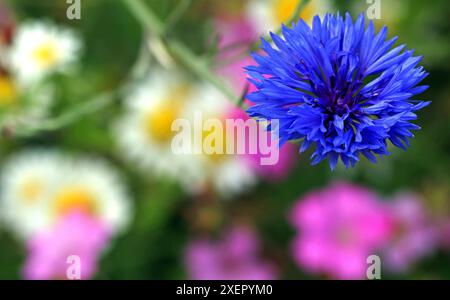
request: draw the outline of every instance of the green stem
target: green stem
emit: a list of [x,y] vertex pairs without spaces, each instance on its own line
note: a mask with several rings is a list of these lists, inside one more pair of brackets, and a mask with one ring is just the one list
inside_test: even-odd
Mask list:
[[196,55],[187,47],[175,39],[167,39],[165,35],[165,28],[163,24],[149,7],[144,4],[142,0],[122,0],[129,10],[141,24],[144,28],[157,36],[166,43],[167,48],[172,55],[187,68],[199,77],[207,81],[213,85],[229,99],[236,104],[239,100],[224,82],[210,70],[208,64],[201,58]]
[[55,118],[43,121],[38,124],[29,127],[25,126],[26,127],[11,128],[12,132],[10,133],[14,136],[24,137],[28,137],[33,135],[38,132],[45,131],[49,131],[56,130],[63,127],[67,126],[79,120],[82,116],[94,113],[106,107],[114,101],[115,97],[114,98],[115,92],[105,92],[95,98],[80,105],[73,109],[70,109],[65,113]]
[[249,83],[247,82],[241,93],[241,95],[238,103],[238,107],[243,108],[243,105],[247,94],[249,89]]
[[168,48],[175,57],[186,67],[199,77],[207,81],[217,88],[221,93],[229,99],[236,103],[236,97],[234,93],[226,86],[222,80],[213,73],[212,73],[207,64],[204,60],[200,59],[187,48],[182,44],[175,40],[166,41]]
[[[162,40],[166,42],[168,48],[172,55],[198,76],[208,81],[224,94],[228,99],[236,99],[235,95],[224,85],[220,78],[210,71],[206,62],[191,52],[187,47],[175,40],[164,40],[166,28],[154,13],[140,0],[122,0],[131,12],[147,31],[148,30]],[[52,119],[44,120],[35,125],[21,125],[16,124],[11,127],[6,126],[2,129],[4,137],[28,137],[42,131],[53,131],[69,125],[75,122],[85,115],[92,114],[101,110],[109,105],[113,102],[118,91],[111,91],[102,94],[91,100],[77,106],[69,110],[61,115]],[[190,4],[191,0],[184,0],[184,4],[179,6],[172,16],[170,24],[174,24],[179,17]],[[237,98],[236,102],[240,101]]]
[[192,0],[179,0],[178,4],[167,18],[165,26],[165,32],[167,33],[170,29],[174,27],[190,6],[192,2]]
[[151,32],[159,36],[163,36],[165,29],[162,23],[154,13],[148,9],[146,5],[140,0],[122,0],[132,14],[145,28],[151,30]]

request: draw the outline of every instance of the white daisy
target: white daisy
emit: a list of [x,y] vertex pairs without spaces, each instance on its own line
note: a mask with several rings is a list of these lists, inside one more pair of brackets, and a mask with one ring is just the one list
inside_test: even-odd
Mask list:
[[[191,116],[190,101],[192,94],[192,88],[187,80],[176,73],[160,69],[156,69],[131,93],[127,100],[127,110],[124,117],[117,124],[115,134],[121,152],[140,167],[144,171],[150,172],[158,176],[166,176],[176,180],[189,190],[193,188],[193,183],[199,180],[202,176],[198,167],[198,160],[193,154],[175,154],[172,150],[172,138],[178,133],[173,131],[171,127],[174,120],[181,118],[186,119]],[[191,149],[187,149],[188,153],[192,153]]]
[[7,223],[19,237],[26,238],[36,232],[50,227],[67,214],[76,211],[92,215],[101,220],[114,232],[123,228],[129,222],[131,210],[130,203],[122,183],[115,170],[99,159],[77,159],[65,156],[57,152],[45,151],[30,151],[18,155],[11,159],[3,168],[1,180],[1,201],[2,215]]
[[217,193],[224,198],[229,199],[239,194],[252,187],[256,183],[257,179],[256,175],[244,159],[232,155],[224,157],[222,161],[213,159],[208,159],[209,161],[205,163],[205,168],[207,169],[208,177]]
[[61,177],[50,199],[48,204],[51,223],[53,223],[61,217],[76,210],[93,216],[103,221],[114,232],[120,231],[130,222],[131,208],[131,204],[129,200],[123,183],[116,170],[104,161],[97,158],[68,159],[65,166],[66,174]]
[[[288,25],[287,22],[290,20],[294,13],[299,1],[304,1],[302,0],[249,0],[247,6],[247,15],[252,23],[253,23],[257,31],[263,34],[267,34],[270,31],[274,31],[278,29],[282,23]],[[328,8],[328,1],[324,0],[311,0],[301,13],[299,17],[306,21],[307,23],[311,23],[314,16],[318,14],[320,15],[325,13]]]
[[[208,154],[209,150],[204,148],[209,145],[196,145],[197,148],[202,147],[202,154],[199,156],[201,160],[201,168],[203,176],[202,180],[197,182],[198,189],[206,188],[211,185],[217,193],[224,198],[230,198],[244,191],[256,183],[256,175],[249,165],[244,156],[240,156],[233,154]],[[222,131],[218,133],[222,139],[224,147],[222,150],[225,152],[227,142],[231,142],[226,131],[225,120],[232,107],[230,103],[214,88],[205,84],[197,87],[190,108],[193,112],[198,111],[202,112],[204,122],[209,118],[219,119],[222,123]],[[203,139],[213,132],[203,132]]]
[[62,173],[60,167],[64,164],[64,160],[59,153],[48,151],[32,151],[25,152],[10,159],[2,168],[1,181],[1,214],[12,230],[21,237],[26,237],[40,228],[45,227],[48,222],[47,205],[56,185],[56,182]]
[[[131,95],[127,100],[127,112],[124,118],[118,123],[115,132],[121,151],[137,164],[144,170],[152,172],[156,176],[167,176],[180,182],[186,191],[194,194],[211,186],[223,194],[233,194],[254,181],[254,176],[241,162],[237,157],[230,155],[205,155],[202,147],[203,141],[195,139],[196,116],[201,115],[201,122],[209,118],[223,119],[225,113],[230,106],[229,102],[214,88],[206,84],[193,84],[182,77],[179,73],[156,69],[150,75]],[[186,154],[174,153],[172,146],[173,139],[178,133],[171,130],[172,123],[177,119],[184,119],[190,122],[191,131],[187,133],[191,142],[186,146]],[[201,131],[204,123],[199,123]]]
[[68,67],[77,59],[81,46],[81,42],[72,30],[56,26],[49,23],[41,22],[35,22],[31,23],[26,23],[18,27],[9,56],[11,68],[16,75],[20,83],[27,85],[33,83],[54,72],[62,72],[67,71]]

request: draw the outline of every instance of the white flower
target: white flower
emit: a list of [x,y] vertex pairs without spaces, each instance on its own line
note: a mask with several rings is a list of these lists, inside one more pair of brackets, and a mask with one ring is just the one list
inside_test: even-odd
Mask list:
[[[168,177],[181,183],[184,188],[190,191],[202,175],[198,166],[198,160],[196,156],[191,154],[175,154],[172,150],[172,139],[176,134],[171,128],[173,121],[181,118],[185,119],[191,117],[191,106],[192,88],[187,80],[176,73],[156,68],[148,77],[131,92],[126,102],[127,107],[125,115],[118,123],[115,129],[115,135],[122,153],[135,163],[144,171],[152,173],[157,176]],[[188,153],[192,153],[191,149],[187,149]]]
[[[241,158],[231,155],[205,155],[203,147],[203,140],[195,136],[204,137],[203,126],[207,119],[214,118],[222,121],[231,104],[213,87],[206,84],[193,84],[177,73],[156,68],[150,75],[127,99],[127,113],[118,124],[115,133],[122,153],[139,165],[141,169],[151,172],[157,176],[172,178],[179,182],[187,192],[194,194],[211,187],[224,196],[231,196],[240,191],[254,181],[254,175],[242,162]],[[184,119],[189,122],[190,130],[186,136],[191,142],[185,146],[186,154],[175,153],[172,148],[173,138],[180,133],[172,130],[172,122],[178,119]],[[195,123],[200,115],[200,124]]]
[[[254,25],[257,31],[262,34],[266,34],[270,31],[274,31],[280,28],[281,24],[289,25],[291,24],[287,24],[293,15],[299,1],[305,1],[303,0],[249,0],[246,11],[250,20]],[[310,23],[315,15],[320,15],[325,13],[328,8],[328,1],[324,0],[311,0],[304,8],[299,17],[303,19],[305,22]]]
[[[201,169],[202,179],[197,182],[197,190],[202,189],[207,189],[210,185],[222,198],[231,198],[251,187],[256,183],[257,179],[256,175],[250,166],[245,156],[241,156],[234,154],[207,154],[208,147],[212,146],[211,151],[216,145],[208,145],[202,140],[202,145],[195,145],[202,148],[202,154],[200,155],[201,163]],[[222,152],[226,151],[226,144],[235,141],[230,141],[225,123],[228,114],[231,112],[232,106],[217,90],[209,85],[204,84],[198,86],[194,93],[193,100],[190,106],[190,111],[201,111],[203,116],[203,122],[207,121],[208,118],[222,121],[222,129],[219,133],[219,140],[221,137],[224,147]],[[209,132],[203,132],[203,139],[209,134],[213,134],[212,130]]]
[[5,221],[19,237],[26,238],[34,233],[52,226],[61,218],[69,213],[77,211],[94,216],[106,224],[113,233],[123,229],[129,221],[131,212],[130,203],[122,183],[115,170],[100,159],[82,159],[65,156],[57,152],[37,150],[22,153],[9,160],[2,170],[1,183],[1,203],[2,215]]
[[63,174],[59,168],[64,164],[64,160],[58,153],[49,151],[35,151],[31,152],[25,152],[10,159],[2,168],[1,181],[1,203],[0,207],[1,215],[15,233],[22,237],[27,237],[37,229],[45,227],[48,222],[48,200],[51,196],[56,185],[56,181]]
[[104,222],[112,232],[116,232],[120,231],[127,226],[130,220],[131,210],[131,204],[122,181],[115,169],[101,159],[95,158],[87,158],[79,159],[68,159],[65,166],[66,174],[62,175],[49,202],[49,206],[53,222],[65,215],[76,210],[93,216]]
[[252,187],[256,183],[257,179],[256,175],[244,159],[237,156],[222,157],[223,161],[210,161],[205,163],[205,168],[207,169],[208,177],[218,194],[224,198],[229,199],[239,194]]
[[41,22],[33,22],[31,23],[26,23],[18,27],[9,56],[11,69],[16,75],[20,83],[26,85],[31,84],[54,72],[62,72],[67,71],[68,67],[77,59],[81,47],[81,43],[77,36],[69,29],[58,27],[49,23]]

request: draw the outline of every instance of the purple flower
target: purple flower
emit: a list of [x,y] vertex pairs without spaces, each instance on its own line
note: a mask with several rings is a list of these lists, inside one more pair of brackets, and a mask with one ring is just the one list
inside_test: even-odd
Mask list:
[[328,158],[330,167],[334,169],[340,157],[346,167],[355,165],[361,154],[373,162],[377,161],[376,156],[388,155],[387,140],[404,150],[409,144],[409,138],[413,137],[411,130],[421,129],[410,122],[417,118],[415,112],[431,103],[412,99],[416,95],[426,90],[428,86],[417,86],[428,75],[422,67],[417,66],[422,57],[413,57],[413,51],[407,50],[403,51],[404,45],[393,47],[397,37],[387,40],[387,30],[384,26],[377,35],[371,21],[366,29],[363,14],[354,22],[348,13],[345,17],[326,14],[323,20],[316,16],[311,29],[302,19],[290,29],[283,26],[282,31],[284,38],[271,33],[274,47],[263,39],[261,48],[268,55],[253,54],[254,59],[258,65],[246,67],[251,80],[258,90],[249,94],[248,99],[256,104],[247,110],[250,116],[265,120],[279,120],[279,134],[281,143],[291,140],[303,140],[300,151],[304,151],[311,146],[315,146],[312,165]]
[[272,264],[261,259],[258,252],[260,247],[258,239],[253,231],[246,227],[237,227],[227,232],[220,241],[213,241],[204,238],[191,241],[186,250],[185,257],[185,262],[190,279],[199,280],[268,280],[277,278],[275,269]]
[[306,195],[295,204],[290,218],[292,223],[299,232],[292,245],[294,258],[297,264],[307,272],[339,279],[365,279],[367,265],[366,260],[368,256],[376,253],[389,239],[392,231],[392,226],[388,212],[372,192],[361,187],[344,183],[336,183],[322,190],[312,192]]

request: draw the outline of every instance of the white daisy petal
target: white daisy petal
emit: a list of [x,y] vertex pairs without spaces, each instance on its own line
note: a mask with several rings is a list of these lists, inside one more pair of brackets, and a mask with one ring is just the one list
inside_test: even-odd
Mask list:
[[10,67],[20,83],[25,86],[35,83],[53,72],[62,72],[67,71],[69,66],[77,59],[81,48],[81,42],[74,32],[69,29],[58,27],[49,23],[43,22],[33,22],[31,23],[25,23],[18,28],[9,55],[9,59]]
[[1,181],[1,199],[0,206],[4,222],[21,238],[26,238],[35,233],[52,226],[69,213],[77,211],[91,215],[100,220],[114,233],[121,230],[129,223],[131,214],[131,205],[121,179],[115,170],[101,159],[91,159],[73,158],[55,151],[41,150],[34,150],[19,154],[9,160],[2,170]]

